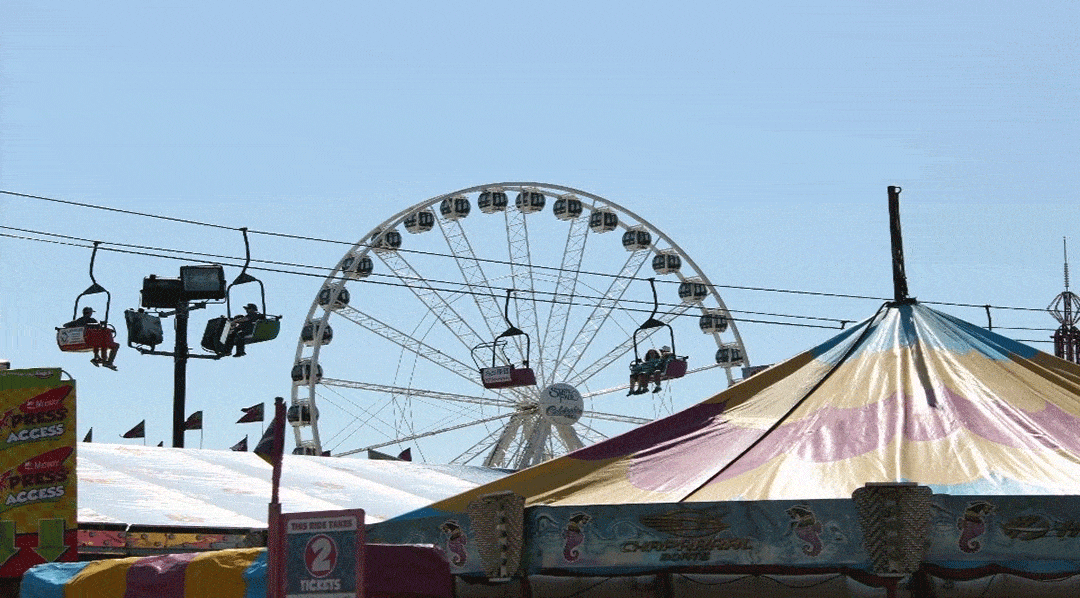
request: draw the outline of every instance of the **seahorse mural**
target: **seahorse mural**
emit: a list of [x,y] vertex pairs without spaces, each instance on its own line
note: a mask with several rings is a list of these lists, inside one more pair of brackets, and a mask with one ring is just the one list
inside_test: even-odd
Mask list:
[[961,551],[968,553],[974,553],[979,551],[983,545],[975,539],[981,536],[988,530],[986,520],[994,510],[993,505],[983,501],[976,501],[969,504],[965,511],[957,521],[957,526],[960,531],[958,546]]
[[447,535],[446,546],[447,551],[451,554],[450,560],[453,565],[460,567],[465,565],[468,561],[467,548],[468,538],[464,531],[455,520],[449,520],[440,525],[440,530]]
[[819,555],[822,551],[823,547],[820,537],[823,527],[816,517],[814,513],[804,506],[794,506],[785,511],[792,518],[791,527],[796,536],[806,543],[802,548],[803,553],[811,557]]
[[584,538],[583,527],[592,519],[589,515],[583,512],[578,512],[573,514],[564,529],[562,534],[565,541],[563,553],[565,562],[576,562],[580,557],[580,552],[579,547],[584,543]]

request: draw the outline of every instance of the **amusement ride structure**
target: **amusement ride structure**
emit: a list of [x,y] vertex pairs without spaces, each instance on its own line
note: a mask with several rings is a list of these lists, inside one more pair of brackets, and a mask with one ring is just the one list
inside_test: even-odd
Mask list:
[[[309,308],[295,354],[289,421],[294,428],[296,454],[345,454],[418,449],[425,460],[522,469],[675,411],[672,396],[683,378],[716,369],[732,384],[749,364],[740,334],[722,298],[701,269],[671,238],[637,214],[603,197],[568,187],[541,183],[498,183],[453,191],[409,206],[377,224],[346,252],[323,282]],[[656,392],[627,398],[632,374],[644,368],[639,351],[673,344],[677,335],[680,360],[651,377]]]

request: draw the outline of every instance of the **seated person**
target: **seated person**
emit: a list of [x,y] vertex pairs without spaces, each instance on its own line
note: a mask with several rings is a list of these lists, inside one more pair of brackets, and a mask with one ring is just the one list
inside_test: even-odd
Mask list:
[[[111,334],[106,328],[105,335],[94,338],[106,341],[102,344],[91,343],[94,356],[90,362],[96,366],[102,365],[113,370],[117,369],[113,363],[119,346],[112,338]],[[82,309],[83,316],[65,324],[65,328],[79,327],[90,328],[105,328],[104,324],[93,317],[93,309],[87,306]],[[86,335],[89,343],[90,336]]]
[[674,356],[670,347],[665,345],[661,348],[657,357],[656,370],[658,374],[657,380],[652,391],[654,393],[660,392],[661,388],[659,379],[665,372],[668,363]]
[[628,395],[642,394],[648,391],[648,382],[652,375],[659,370],[659,366],[661,362],[661,353],[651,347],[645,354],[645,361],[635,361],[631,367],[631,383]]
[[247,339],[254,333],[255,323],[259,320],[265,319],[265,315],[258,311],[258,306],[252,303],[245,305],[245,314],[234,317],[230,324],[230,330],[226,343],[227,346],[235,346],[236,351],[233,356],[238,357],[246,355],[245,346]]
[[93,316],[93,309],[87,305],[82,311],[83,315],[75,320],[69,322],[64,325],[65,328],[79,327],[83,327],[96,325],[99,323]]

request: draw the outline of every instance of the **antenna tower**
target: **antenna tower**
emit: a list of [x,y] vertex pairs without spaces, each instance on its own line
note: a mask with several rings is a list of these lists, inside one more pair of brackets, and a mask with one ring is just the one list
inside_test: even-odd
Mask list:
[[1080,331],[1076,326],[1080,318],[1080,298],[1069,290],[1069,277],[1067,247],[1067,241],[1063,238],[1064,254],[1064,276],[1065,290],[1056,297],[1046,310],[1059,322],[1060,326],[1054,333],[1052,337],[1054,343],[1056,356],[1074,363],[1080,363]]

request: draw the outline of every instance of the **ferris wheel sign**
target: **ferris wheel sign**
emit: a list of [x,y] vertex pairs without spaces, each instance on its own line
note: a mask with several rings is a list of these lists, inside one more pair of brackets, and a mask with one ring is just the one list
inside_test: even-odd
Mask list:
[[362,509],[348,510],[282,514],[285,536],[285,576],[286,598],[363,598],[364,513]]

